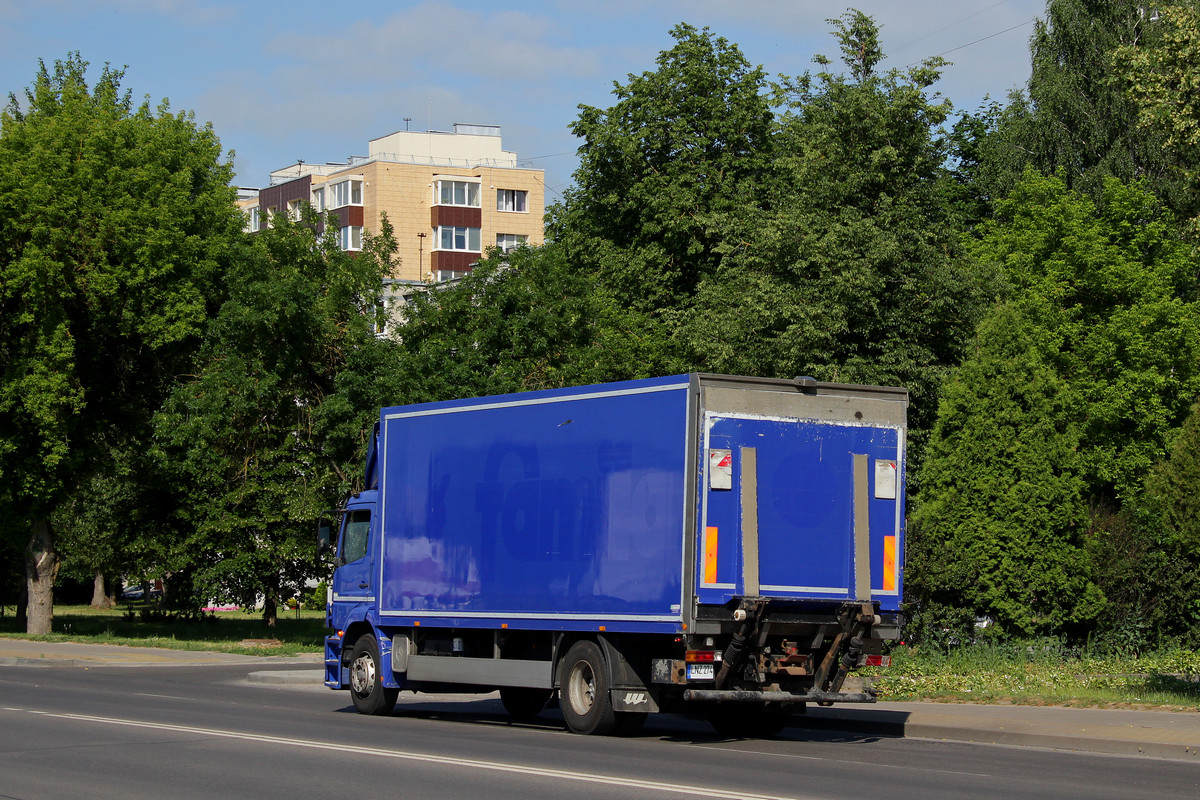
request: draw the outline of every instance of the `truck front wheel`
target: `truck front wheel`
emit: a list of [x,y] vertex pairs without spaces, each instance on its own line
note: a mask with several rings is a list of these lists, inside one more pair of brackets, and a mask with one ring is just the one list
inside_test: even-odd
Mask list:
[[617,719],[610,695],[611,682],[606,662],[600,649],[593,641],[578,641],[571,647],[562,663],[560,677],[561,710],[568,728],[572,733],[606,735],[615,731]]
[[349,681],[351,698],[356,709],[359,713],[371,715],[383,715],[391,712],[396,702],[400,690],[385,688],[381,683],[381,661],[377,642],[373,634],[363,634],[356,642],[352,651],[349,670]]

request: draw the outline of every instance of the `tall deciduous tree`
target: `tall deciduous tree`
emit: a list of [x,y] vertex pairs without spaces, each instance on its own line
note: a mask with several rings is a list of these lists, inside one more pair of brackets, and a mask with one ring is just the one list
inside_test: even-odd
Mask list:
[[1105,179],[1114,177],[1126,182],[1142,179],[1173,210],[1194,216],[1200,198],[1180,168],[1197,162],[1194,154],[1164,152],[1161,132],[1138,128],[1139,106],[1125,89],[1122,72],[1114,67],[1114,55],[1128,50],[1161,52],[1162,27],[1144,0],[1048,0],[1045,18],[1038,20],[1031,42],[1032,70],[1026,90],[1013,96],[1010,104],[997,119],[998,125],[984,146],[986,166],[977,176],[988,184],[987,193],[996,200],[1008,193],[1029,166],[1047,174],[1061,173],[1069,186],[1100,199]]
[[135,106],[121,87],[122,71],[104,68],[94,85],[87,84],[87,63],[76,54],[48,69],[44,64],[22,100],[13,96],[0,118],[0,497],[7,512],[28,522],[29,632],[48,632],[52,617],[52,587],[59,563],[50,514],[119,448],[144,447],[150,416],[192,354],[219,283],[224,256],[242,226],[229,185],[232,171],[211,128],[197,126],[190,114],[172,114],[167,104]]
[[1200,8],[1194,2],[1154,4],[1150,23],[1157,32],[1152,41],[1128,43],[1117,48],[1112,55],[1119,73],[1117,80],[1127,89],[1129,98],[1138,111],[1139,125],[1164,137],[1165,145],[1172,148],[1188,148],[1200,143],[1200,99],[1196,95],[1197,72],[1200,67]]
[[[1146,23],[1155,33],[1146,40],[1124,44],[1112,53],[1116,74],[1113,82],[1125,90],[1127,98],[1136,110],[1139,133],[1155,143],[1160,143],[1171,161],[1180,166],[1178,178],[1194,187],[1199,165],[1195,152],[1200,140],[1200,101],[1197,94],[1197,76],[1200,72],[1200,6],[1194,1],[1183,3],[1157,4],[1148,10],[1150,19]],[[1200,213],[1200,207],[1193,203],[1182,209],[1193,216]]]
[[1164,457],[1171,431],[1180,425],[1200,387],[1200,309],[1188,301],[1194,278],[1189,250],[1176,238],[1169,218],[1150,194],[1109,179],[1100,205],[1068,189],[1062,180],[1029,173],[998,209],[998,219],[984,229],[975,257],[1000,264],[1013,288],[1011,299],[997,308],[982,325],[973,351],[947,384],[922,479],[913,529],[911,578],[927,599],[996,616],[1011,630],[1026,633],[1080,632],[1094,624],[1105,603],[1086,558],[1092,510],[1133,503],[1151,466]]
[[764,171],[770,162],[772,117],[763,70],[751,66],[736,46],[708,31],[681,24],[672,30],[676,45],[658,56],[656,70],[628,76],[627,84],[614,83],[617,102],[606,110],[583,105],[571,130],[582,139],[575,185],[549,213],[548,235],[566,249],[566,257],[576,268],[599,274],[621,303],[648,313],[687,302],[699,280],[719,262],[724,227],[728,218],[753,214],[762,197]]
[[912,433],[918,448],[933,420],[934,398],[944,372],[959,359],[990,290],[987,275],[964,258],[941,126],[950,106],[932,91],[941,62],[930,62],[907,72],[875,72],[882,54],[875,22],[860,12],[851,12],[833,21],[848,75],[829,69],[784,82],[779,88],[783,109],[774,134],[775,175],[771,183],[772,206],[732,220],[725,226],[724,260],[701,281],[692,312],[682,316],[675,334],[694,362],[708,370],[787,377],[805,374],[827,380],[905,385],[914,393]]
[[230,296],[207,328],[197,376],[177,387],[158,416],[157,427],[166,462],[177,464],[188,491],[186,512],[193,534],[189,543],[190,563],[184,565],[200,596],[251,605],[262,599],[264,620],[274,625],[280,599],[295,595],[313,570],[312,525],[322,508],[333,504],[352,487],[354,445],[331,443],[320,429],[318,415],[354,352],[379,346],[375,338],[383,277],[392,271],[395,243],[385,218],[378,236],[367,236],[361,253],[340,251],[332,224],[319,236],[316,216],[311,214],[297,223],[280,214],[239,253],[229,272]]

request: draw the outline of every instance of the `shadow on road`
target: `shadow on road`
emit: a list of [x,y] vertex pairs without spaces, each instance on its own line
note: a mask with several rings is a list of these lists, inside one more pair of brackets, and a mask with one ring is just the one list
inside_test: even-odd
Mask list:
[[[909,712],[859,709],[830,709],[816,708],[795,716],[781,733],[766,739],[834,743],[869,743],[892,738],[903,738]],[[402,694],[392,715],[454,723],[499,726],[559,732],[565,728],[556,700],[536,718],[518,720],[509,715],[495,696],[467,699]],[[691,744],[737,741],[717,734],[703,717],[691,714],[656,714],[650,716],[642,730],[625,738],[649,738]],[[337,709],[335,713],[357,713],[351,704]]]

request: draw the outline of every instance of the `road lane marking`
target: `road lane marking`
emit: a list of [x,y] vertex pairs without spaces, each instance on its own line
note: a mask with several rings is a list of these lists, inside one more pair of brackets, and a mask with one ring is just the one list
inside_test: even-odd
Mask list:
[[29,713],[44,717],[231,739],[300,748],[379,757],[557,779],[619,787],[727,800],[811,800],[802,796],[760,795],[734,790],[724,790],[713,787],[690,786],[615,776],[596,775],[573,771],[509,764],[407,751],[302,740],[261,734],[77,714],[70,714],[24,709],[5,709]]

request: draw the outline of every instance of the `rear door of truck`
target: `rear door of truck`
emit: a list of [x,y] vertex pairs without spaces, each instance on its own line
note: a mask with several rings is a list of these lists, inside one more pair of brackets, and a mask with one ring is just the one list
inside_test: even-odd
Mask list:
[[757,381],[701,376],[700,516],[697,533],[696,587],[701,604],[723,604],[739,596],[761,596],[813,601],[878,600],[885,611],[899,608],[903,538],[903,475],[907,394],[904,390],[784,381]]

